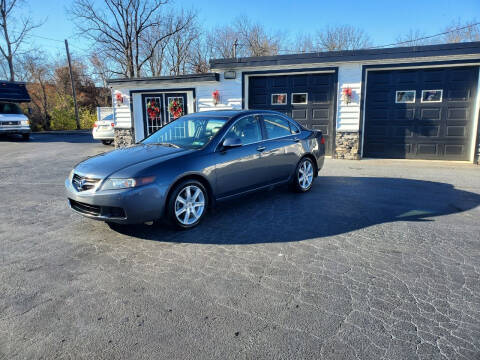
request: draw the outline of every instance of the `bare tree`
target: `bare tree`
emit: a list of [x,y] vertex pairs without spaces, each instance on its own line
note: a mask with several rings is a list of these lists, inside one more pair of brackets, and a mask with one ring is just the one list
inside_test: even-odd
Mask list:
[[[181,23],[176,23],[174,27],[164,26],[173,20],[163,11],[169,0],[103,0],[104,6],[98,8],[93,0],[75,0],[71,9],[77,25],[81,33],[95,42],[111,60],[117,64],[123,75],[130,78],[141,76],[142,68],[154,54],[156,47],[165,39],[182,30],[188,23],[187,19]],[[159,28],[158,37],[152,41],[150,52],[145,52],[142,48],[142,35],[151,28]],[[170,29],[165,33],[161,31],[165,29]]]
[[18,0],[0,0],[0,26],[2,33],[0,41],[0,51],[8,66],[9,78],[10,82],[15,80],[15,67],[14,58],[25,41],[30,32],[42,24],[34,24],[30,17],[24,17],[18,16],[17,11],[21,2]]
[[318,50],[318,48],[314,41],[314,40],[311,34],[307,33],[298,33],[295,37],[292,49],[296,52],[299,53],[303,53],[314,52]]
[[[171,20],[162,27],[153,27],[146,32],[142,39],[142,51],[147,54],[152,54],[149,58],[147,62],[148,73],[152,76],[158,76],[166,74],[183,74],[185,71],[187,59],[189,55],[189,50],[194,39],[200,36],[199,26],[196,22],[196,16],[193,12],[182,10],[176,13],[172,13],[167,17]],[[163,38],[161,42],[156,45],[156,39],[167,33],[172,33],[172,35]],[[173,33],[173,29],[180,27],[184,27],[180,31]]]
[[[216,58],[234,58],[234,45],[237,40],[238,44],[239,35],[236,30],[232,27],[227,25],[228,26],[219,26],[215,28],[210,32],[206,36],[207,42],[210,46],[212,52],[212,56]],[[247,56],[245,51],[243,51],[244,47],[238,47],[236,57]]]
[[433,44],[435,41],[429,38],[426,39],[427,35],[422,31],[417,29],[416,30],[410,29],[409,32],[404,35],[399,36],[396,40],[399,44],[397,45],[402,46],[419,46]]
[[[243,16],[236,19],[232,25],[221,26],[215,28],[206,36],[207,42],[210,46],[212,50],[212,56],[218,58],[232,58],[236,55],[237,57],[274,55],[278,53],[281,47],[282,39],[281,35],[268,32],[261,23],[255,23]],[[235,43],[237,46],[234,52]]]
[[444,29],[444,32],[448,32],[447,34],[443,35],[440,41],[444,43],[454,43],[474,41],[480,41],[480,26],[475,24],[478,22],[474,19],[474,20],[466,22],[459,20],[453,22]]
[[207,42],[205,36],[200,36],[194,40],[191,47],[189,56],[188,61],[190,70],[194,73],[206,73],[210,71],[209,63],[209,59],[212,58],[212,52],[211,48]]
[[146,55],[153,54],[149,56],[146,64],[148,71],[144,71],[144,74],[147,74],[151,76],[159,76],[163,75],[165,71],[166,51],[168,43],[170,38],[165,38],[159,43],[154,46],[158,35],[158,29],[154,28],[151,28],[143,34],[142,39],[142,44],[141,51]]
[[200,37],[200,30],[198,24],[190,20],[189,24],[180,31],[171,36],[167,45],[167,64],[170,75],[181,75],[187,73],[188,67],[188,61],[191,54],[192,48],[195,43],[195,40]]
[[106,60],[104,56],[103,57],[101,53],[95,52],[90,55],[90,62],[92,69],[92,74],[94,79],[104,87],[107,88],[107,80],[113,76],[114,74],[110,69]]
[[50,103],[51,95],[54,91],[54,87],[52,84],[52,67],[43,53],[38,53],[34,55],[29,54],[24,57],[22,62],[24,73],[29,84],[29,92],[31,96],[33,106],[41,119],[43,129],[48,130],[50,129],[50,107],[53,105]]
[[262,25],[258,23],[254,23],[245,17],[239,17],[235,22],[235,29],[239,36],[240,46],[246,49],[248,56],[265,56],[278,54],[281,46],[281,35],[268,33]]
[[371,42],[369,36],[361,29],[348,25],[339,25],[341,26],[329,27],[317,33],[317,45],[321,50],[328,51],[351,50],[359,49],[369,47]]

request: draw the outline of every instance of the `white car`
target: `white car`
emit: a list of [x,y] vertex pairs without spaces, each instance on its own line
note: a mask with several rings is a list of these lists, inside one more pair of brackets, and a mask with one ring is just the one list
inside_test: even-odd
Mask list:
[[30,136],[31,131],[29,123],[29,119],[25,116],[20,108],[16,103],[8,102],[0,102],[0,134],[21,134],[23,139],[28,140]]
[[97,140],[101,140],[103,144],[108,145],[110,145],[114,140],[114,122],[109,120],[99,120],[94,123],[92,132],[93,136],[93,138]]

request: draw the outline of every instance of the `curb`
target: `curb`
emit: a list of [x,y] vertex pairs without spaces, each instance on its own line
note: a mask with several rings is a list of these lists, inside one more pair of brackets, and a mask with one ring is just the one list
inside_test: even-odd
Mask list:
[[33,132],[30,134],[35,135],[85,135],[90,134],[91,136],[91,130],[61,130],[59,131],[49,131]]

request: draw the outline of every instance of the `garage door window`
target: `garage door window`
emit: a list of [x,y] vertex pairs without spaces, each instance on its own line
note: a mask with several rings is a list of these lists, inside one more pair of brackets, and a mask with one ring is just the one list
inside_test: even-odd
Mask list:
[[286,93],[282,93],[280,94],[272,94],[271,97],[271,104],[274,105],[286,105],[287,103],[287,95]]
[[439,89],[441,90],[422,90],[422,97],[421,101],[422,103],[429,102],[442,102],[443,94],[443,90]]
[[415,103],[416,93],[416,91],[414,90],[402,90],[400,91],[396,91],[396,103]]
[[291,102],[293,104],[307,104],[308,100],[308,94],[306,93],[292,93],[292,97]]
[[270,139],[278,138],[291,135],[299,132],[299,130],[290,123],[290,122],[283,118],[277,116],[271,115],[265,115],[264,118],[264,122],[267,135],[267,138]]

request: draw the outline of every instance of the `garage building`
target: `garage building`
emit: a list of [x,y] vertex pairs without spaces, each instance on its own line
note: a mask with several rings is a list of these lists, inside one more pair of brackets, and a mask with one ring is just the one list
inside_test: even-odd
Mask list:
[[[111,79],[108,84],[113,90],[116,125],[116,142],[118,147],[140,140],[173,119],[172,102],[181,108],[183,113],[221,109],[271,109],[287,114],[308,128],[321,130],[327,139],[327,154],[336,158],[359,159],[363,157],[450,160],[477,162],[480,154],[479,139],[479,84],[480,42],[380,49],[374,49],[212,60],[211,73],[151,78]],[[157,112],[151,111],[152,103]]]

